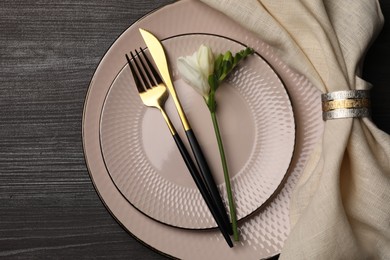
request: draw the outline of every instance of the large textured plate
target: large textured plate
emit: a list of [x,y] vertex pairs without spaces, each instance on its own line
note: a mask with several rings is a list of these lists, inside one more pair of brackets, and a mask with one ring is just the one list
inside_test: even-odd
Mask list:
[[[130,70],[127,65],[120,72],[110,88],[102,111],[101,128],[101,140],[103,155],[108,171],[118,189],[132,205],[148,216],[163,223],[182,228],[209,228],[217,226],[192,179],[158,110],[147,108],[142,104],[131,76]],[[253,55],[242,62],[233,75],[218,89],[217,96],[219,122],[228,160],[233,191],[237,209],[237,217],[241,219],[257,210],[277,189],[287,172],[293,152],[295,137],[295,128],[292,107],[286,90],[275,72],[259,55]],[[209,162],[211,168],[225,202],[227,198],[218,148],[209,112],[201,96],[194,91],[177,76],[176,61],[179,56],[192,54],[202,43],[210,46],[215,53],[223,53],[229,50],[236,52],[244,48],[242,44],[220,36],[203,34],[189,34],[172,37],[162,42],[171,61],[175,84],[185,110]],[[172,102],[168,100],[166,107],[177,128],[182,129]],[[185,134],[181,131],[183,141]]]
[[[279,253],[290,231],[289,212],[289,204],[291,195],[302,172],[306,162],[315,144],[321,136],[323,128],[320,93],[305,77],[296,73],[283,63],[273,52],[272,48],[222,14],[195,0],[182,0],[161,9],[143,18],[126,30],[115,42],[103,57],[91,81],[86,99],[83,120],[83,138],[84,152],[91,178],[101,199],[111,213],[123,227],[140,241],[161,253],[168,256],[184,259],[257,259],[266,258]],[[101,149],[100,138],[100,126],[101,112],[108,92],[119,71],[125,66],[126,62],[123,58],[124,53],[136,48],[146,47],[138,31],[139,27],[145,28],[155,34],[159,39],[165,39],[175,35],[190,33],[210,33],[222,35],[239,41],[252,47],[265,58],[279,75],[287,88],[293,107],[296,126],[296,144],[292,161],[285,180],[279,189],[264,206],[239,223],[240,235],[240,240],[231,250],[226,244],[220,232],[216,229],[206,230],[197,230],[181,229],[162,224],[146,216],[130,204],[116,187],[105,166]]]

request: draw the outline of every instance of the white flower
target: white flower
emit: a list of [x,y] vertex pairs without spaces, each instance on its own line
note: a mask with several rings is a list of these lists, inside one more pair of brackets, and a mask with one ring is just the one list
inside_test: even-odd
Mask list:
[[200,94],[207,100],[210,92],[210,87],[208,83],[208,79],[209,75],[213,74],[214,68],[214,56],[211,49],[209,47],[202,44],[198,50],[191,56],[179,57],[177,61],[177,65],[179,72],[184,80],[189,84]]

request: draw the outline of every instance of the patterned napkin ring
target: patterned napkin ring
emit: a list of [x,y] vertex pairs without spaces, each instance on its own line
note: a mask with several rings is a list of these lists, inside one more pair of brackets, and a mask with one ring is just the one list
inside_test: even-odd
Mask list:
[[353,118],[370,117],[370,96],[368,90],[349,90],[347,91],[339,91],[322,94],[322,101],[323,119],[326,120],[345,118]]

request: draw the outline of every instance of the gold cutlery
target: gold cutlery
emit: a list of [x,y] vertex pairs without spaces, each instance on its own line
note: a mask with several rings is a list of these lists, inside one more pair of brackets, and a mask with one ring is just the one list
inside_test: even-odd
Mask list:
[[142,36],[157,67],[163,80],[166,85],[173,100],[190,145],[203,179],[211,196],[214,201],[221,216],[223,216],[223,221],[225,229],[231,234],[233,233],[232,227],[217,187],[207,162],[201,148],[193,131],[191,128],[177,95],[173,84],[170,75],[168,63],[163,46],[159,40],[151,33],[143,29],[139,29]]
[[183,158],[187,167],[189,170],[195,183],[213,216],[225,239],[229,246],[233,248],[233,244],[230,238],[228,229],[227,229],[222,216],[210,194],[209,191],[191,158],[180,137],[177,133],[174,127],[164,109],[164,105],[168,97],[168,92],[166,86],[142,49],[141,48],[139,53],[135,50],[136,56],[131,51],[131,60],[126,53],[126,57],[142,102],[147,106],[156,108],[160,110]]

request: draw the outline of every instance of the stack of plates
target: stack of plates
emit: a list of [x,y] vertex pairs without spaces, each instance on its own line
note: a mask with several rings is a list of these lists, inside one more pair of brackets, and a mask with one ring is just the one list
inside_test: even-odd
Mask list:
[[[186,0],[178,2],[160,9],[146,16],[128,28],[115,42],[102,59],[91,82],[86,100],[83,121],[83,136],[85,155],[91,177],[104,204],[121,225],[141,241],[165,255],[186,259],[257,259],[269,257],[279,253],[290,230],[289,217],[289,204],[292,192],[315,143],[321,135],[323,124],[321,118],[320,93],[302,76],[294,72],[274,55],[270,47],[221,14],[197,1]],[[232,249],[228,247],[194,184],[159,111],[143,106],[136,89],[124,55],[134,49],[145,47],[137,28],[143,28],[151,32],[161,39],[168,57],[173,80],[181,102],[208,160],[224,201],[227,201],[218,149],[210,116],[203,99],[181,80],[177,72],[176,59],[180,56],[191,55],[202,43],[210,46],[215,53],[236,52],[248,46],[255,48],[256,54],[246,58],[218,90],[217,100],[218,108],[217,113],[227,156],[239,222],[240,239]],[[166,109],[177,129],[182,129],[172,101],[168,99]],[[185,141],[183,129],[179,133]]]

